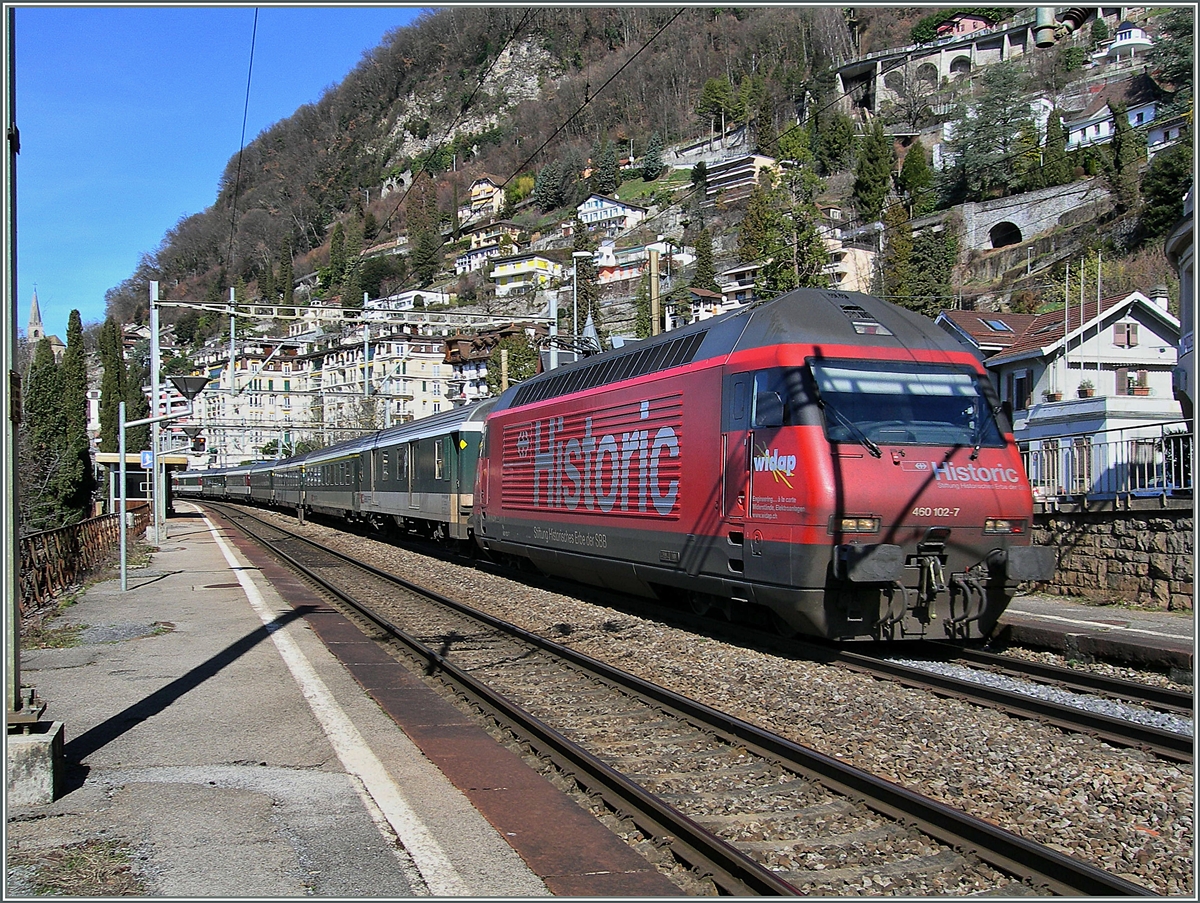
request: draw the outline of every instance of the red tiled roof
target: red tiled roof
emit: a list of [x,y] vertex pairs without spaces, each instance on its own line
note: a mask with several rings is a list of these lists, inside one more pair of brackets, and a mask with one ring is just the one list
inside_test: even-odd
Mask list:
[[1099,304],[1094,300],[1084,302],[1082,306],[1083,312],[1081,317],[1081,305],[1073,303],[1064,308],[1033,316],[1023,333],[1002,352],[1003,357],[1018,357],[1024,354],[1052,346],[1064,337],[1064,324],[1068,332],[1075,332],[1084,323],[1090,323],[1104,313],[1125,303],[1133,293],[1127,292],[1120,295],[1102,299]]
[[[975,341],[981,348],[988,347],[1007,349],[1024,333],[1035,319],[1037,315],[979,311],[945,310],[942,315]],[[986,325],[989,320],[1003,323],[1010,327],[1011,332],[998,331]]]

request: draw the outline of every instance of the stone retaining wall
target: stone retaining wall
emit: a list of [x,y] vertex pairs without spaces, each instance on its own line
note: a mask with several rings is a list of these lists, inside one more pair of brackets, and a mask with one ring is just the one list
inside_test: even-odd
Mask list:
[[1034,543],[1055,546],[1059,551],[1058,571],[1053,584],[1038,584],[1037,592],[1082,597],[1101,602],[1121,602],[1152,610],[1193,611],[1194,548],[1193,539],[1193,508],[1170,508],[1159,510],[1060,511],[1035,514],[1033,535]]

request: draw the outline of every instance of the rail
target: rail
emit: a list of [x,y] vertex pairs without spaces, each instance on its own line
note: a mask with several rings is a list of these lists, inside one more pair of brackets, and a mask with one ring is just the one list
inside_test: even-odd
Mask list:
[[[113,548],[120,542],[120,514],[110,514],[88,519],[72,525],[22,536],[20,540],[19,610],[21,617],[36,607],[40,607],[78,579],[102,565]],[[135,533],[146,529],[152,511],[146,503],[129,508],[130,529]]]
[[1145,427],[1117,429],[1027,440],[1020,443],[1023,461],[1036,500],[1071,499],[1127,499],[1131,497],[1155,498],[1190,494],[1193,489],[1193,436],[1188,421],[1176,421]]

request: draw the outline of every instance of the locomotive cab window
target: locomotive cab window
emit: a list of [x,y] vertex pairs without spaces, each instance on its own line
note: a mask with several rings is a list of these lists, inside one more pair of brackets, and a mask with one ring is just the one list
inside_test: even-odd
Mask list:
[[812,361],[811,368],[825,415],[825,431],[829,441],[870,445],[874,443],[982,447],[1001,447],[1005,444],[990,399],[992,395],[978,375],[966,369],[947,365],[857,361]]
[[754,429],[769,429],[785,426],[808,425],[820,425],[819,415],[815,414],[815,397],[811,377],[804,368],[775,368],[755,373],[750,401],[751,407],[751,424]]

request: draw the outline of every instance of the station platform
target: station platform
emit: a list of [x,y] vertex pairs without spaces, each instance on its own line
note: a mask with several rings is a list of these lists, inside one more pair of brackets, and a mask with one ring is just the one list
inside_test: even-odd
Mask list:
[[[44,717],[65,725],[66,785],[53,803],[6,807],[7,857],[4,900],[36,895],[36,860],[67,848],[103,842],[127,851],[141,886],[133,895],[187,898],[386,897],[680,896],[682,892],[597,821],[406,670],[377,652],[354,627],[279,567],[183,501],[148,565],[129,569],[128,592],[115,577],[90,586],[53,626],[80,625],[77,645],[22,651],[22,678],[48,706]],[[1076,605],[1048,596],[1019,596],[1002,619],[1001,632],[1012,640],[1191,672],[1195,627],[1191,616]]]
[[[363,634],[292,578],[185,502],[146,567],[129,568],[126,593],[115,578],[92,585],[53,624],[82,626],[77,646],[22,651],[22,679],[47,706],[44,719],[63,723],[66,780],[57,800],[6,808],[5,900],[37,895],[38,861],[67,848],[107,843],[124,852],[142,886],[133,896],[195,898],[386,897],[679,896],[681,891],[593,817],[392,659],[373,658]],[[390,689],[382,703],[370,690],[381,682]],[[67,896],[107,896],[101,886]]]
[[1126,606],[1078,604],[1053,595],[1025,595],[1015,597],[1003,615],[993,636],[1007,642],[1046,648],[1084,660],[1093,659],[1166,672],[1180,682],[1191,683],[1194,670],[1195,612],[1169,612],[1147,611]]

